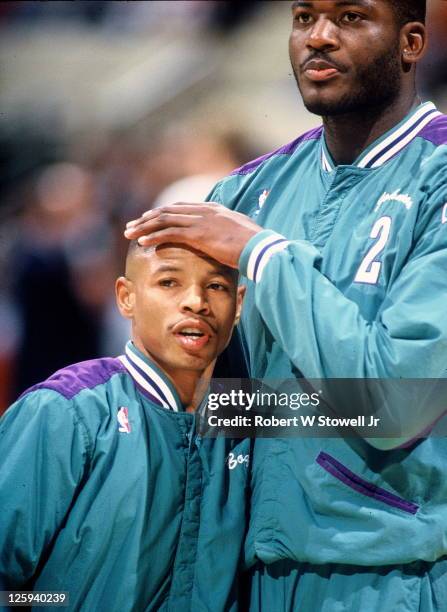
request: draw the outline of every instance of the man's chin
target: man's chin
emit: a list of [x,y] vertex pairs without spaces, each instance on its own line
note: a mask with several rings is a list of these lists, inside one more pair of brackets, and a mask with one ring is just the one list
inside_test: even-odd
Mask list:
[[391,104],[395,98],[395,92],[392,88],[387,91],[370,91],[359,89],[358,91],[346,93],[323,91],[309,95],[301,93],[306,109],[313,114],[323,117],[332,117],[355,114],[356,115],[372,112],[376,113],[380,110]]
[[206,369],[213,359],[207,354],[195,353],[190,353],[186,351],[184,353],[178,361],[178,365],[183,369],[193,371],[202,371]]
[[359,105],[355,103],[354,104],[349,101],[340,99],[335,99],[331,100],[322,98],[307,99],[303,98],[303,101],[306,108],[310,113],[324,117],[344,115],[359,110]]
[[318,84],[310,84],[304,80],[300,82],[297,80],[298,87],[305,107],[310,113],[321,116],[326,116],[344,114],[351,105],[351,96],[345,91],[341,91],[340,84],[333,82]]

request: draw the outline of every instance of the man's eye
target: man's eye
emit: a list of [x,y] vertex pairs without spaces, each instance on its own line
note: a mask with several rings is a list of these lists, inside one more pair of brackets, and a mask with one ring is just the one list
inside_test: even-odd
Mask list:
[[294,18],[296,22],[302,25],[306,25],[310,24],[312,18],[310,14],[308,13],[297,13]]
[[208,284],[208,288],[213,290],[220,291],[226,291],[228,290],[226,286],[224,284],[216,282],[215,282]]
[[362,18],[359,14],[351,12],[346,12],[342,17],[342,21],[352,24],[362,20]]
[[163,287],[172,287],[176,286],[176,281],[173,279],[163,279],[159,280],[159,285]]

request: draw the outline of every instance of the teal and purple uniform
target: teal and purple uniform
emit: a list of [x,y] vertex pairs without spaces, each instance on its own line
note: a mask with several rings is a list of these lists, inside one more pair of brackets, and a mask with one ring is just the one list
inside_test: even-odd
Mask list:
[[[245,529],[249,445],[247,440],[201,439],[197,436],[194,415],[184,412],[175,389],[161,370],[129,342],[123,357],[92,360],[67,367],[28,391],[5,413],[0,422],[0,590],[69,591],[69,610],[145,611],[154,610],[196,610],[212,612],[237,609],[235,582]],[[239,456],[245,461],[228,461]]]
[[[447,119],[429,102],[411,111],[400,123],[369,146],[351,165],[335,165],[326,146],[322,127],[313,130],[273,153],[249,163],[218,183],[208,198],[251,217],[265,229],[250,240],[240,256],[239,269],[249,280],[242,318],[242,341],[251,376],[259,379],[322,378],[445,378],[447,374]],[[423,412],[393,415],[407,421],[408,437],[399,440],[291,439],[258,439],[255,444],[250,528],[246,544],[246,561],[253,571],[252,609],[298,610],[302,612],[447,610],[447,478],[447,440],[435,437],[410,443],[440,415]]]

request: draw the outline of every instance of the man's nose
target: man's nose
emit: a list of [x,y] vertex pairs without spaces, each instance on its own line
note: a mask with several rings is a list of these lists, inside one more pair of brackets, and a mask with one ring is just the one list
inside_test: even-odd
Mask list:
[[209,311],[209,307],[206,290],[199,286],[195,285],[192,285],[186,289],[182,297],[181,304],[181,308],[183,312],[191,312],[195,314],[207,314]]
[[339,47],[338,32],[337,26],[329,19],[322,17],[320,17],[309,31],[306,45],[310,48],[321,51],[333,50]]

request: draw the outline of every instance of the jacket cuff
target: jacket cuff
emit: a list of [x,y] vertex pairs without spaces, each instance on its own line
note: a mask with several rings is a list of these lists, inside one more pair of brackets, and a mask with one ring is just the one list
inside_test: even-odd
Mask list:
[[283,237],[283,236],[271,230],[263,230],[251,238],[245,246],[239,258],[239,271],[250,280],[259,283],[264,269],[271,257],[276,253],[285,249],[291,243]]

